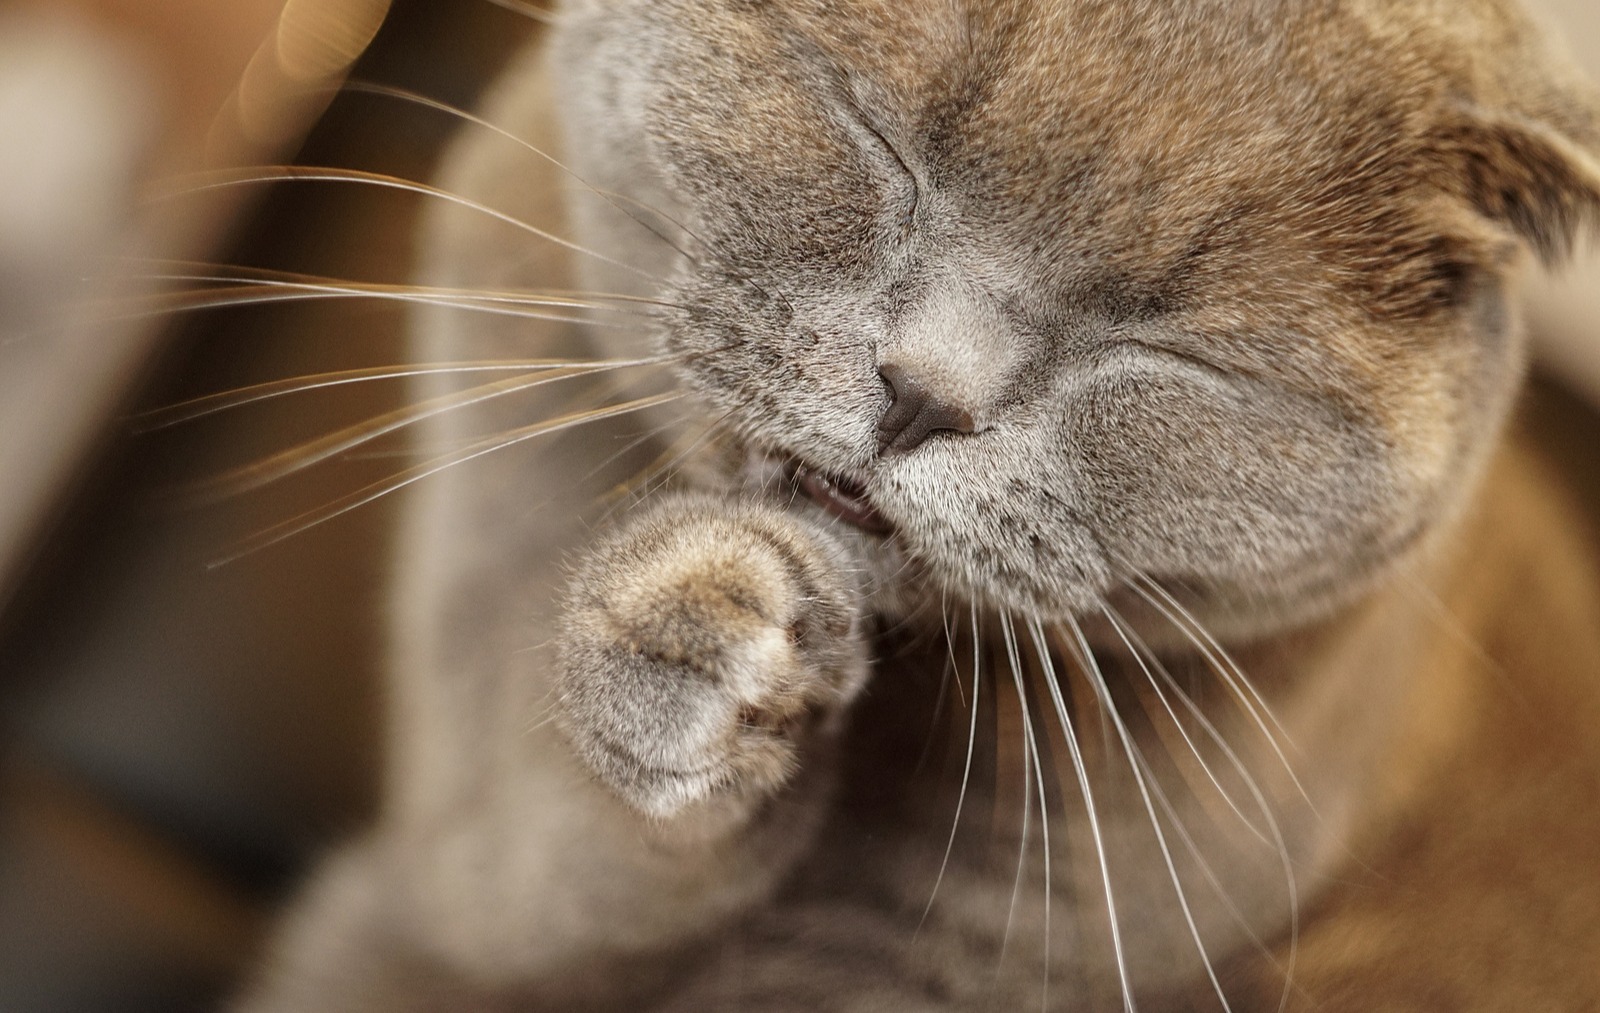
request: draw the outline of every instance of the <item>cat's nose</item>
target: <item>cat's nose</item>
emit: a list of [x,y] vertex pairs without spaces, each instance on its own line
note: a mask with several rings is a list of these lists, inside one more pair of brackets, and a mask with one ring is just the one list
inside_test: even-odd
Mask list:
[[942,430],[969,433],[975,430],[973,417],[969,411],[941,398],[926,384],[898,365],[886,364],[881,367],[880,376],[890,387],[892,398],[890,405],[878,423],[877,432],[880,454],[885,455],[908,452],[921,445],[931,434]]

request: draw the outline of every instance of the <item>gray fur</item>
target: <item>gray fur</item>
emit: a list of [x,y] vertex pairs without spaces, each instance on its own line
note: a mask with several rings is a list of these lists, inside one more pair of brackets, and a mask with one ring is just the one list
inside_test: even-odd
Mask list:
[[[1600,199],[1589,151],[1600,137],[1586,91],[1539,65],[1537,45],[1487,1],[1438,18],[1424,2],[827,4],[675,0],[579,0],[565,9],[548,51],[514,66],[487,112],[675,239],[662,243],[621,209],[499,137],[462,140],[449,187],[573,237],[607,259],[527,248],[528,238],[454,208],[427,230],[428,283],[577,288],[660,298],[673,307],[659,327],[559,327],[424,311],[417,324],[419,360],[668,352],[684,400],[655,410],[649,425],[690,417],[679,490],[607,519],[603,494],[668,447],[663,440],[617,456],[636,428],[604,422],[565,442],[461,469],[413,498],[399,556],[392,769],[385,819],[314,884],[248,1010],[325,1009],[565,1008],[806,1009],[1116,1008],[1126,976],[1141,999],[1215,1005],[1204,963],[1249,959],[1292,928],[1287,868],[1305,899],[1337,875],[1362,791],[1391,735],[1405,688],[1383,678],[1411,649],[1360,604],[1396,568],[1416,560],[1468,502],[1520,374],[1521,337],[1504,301],[1532,247],[1552,249]],[[1218,689],[1190,726],[1216,795],[1174,763],[1147,772],[1210,865],[1171,878],[1114,725],[1084,761],[1100,810],[1094,840],[1059,737],[1044,756],[1054,868],[1017,860],[1023,799],[1039,829],[1039,788],[1000,760],[1024,749],[1000,690],[1013,676],[1000,631],[1011,622],[1036,721],[1052,714],[1040,651],[1066,684],[1072,637],[1036,644],[1032,630],[1080,619],[1136,742],[1157,741],[1124,688],[1142,677],[1101,610],[1128,616],[1187,684],[1217,679],[1204,654],[1135,591],[1148,575],[1271,681],[1278,636],[1344,615],[1359,634],[1332,652],[1340,679],[1274,681],[1264,690],[1311,766],[1291,774],[1265,721]],[[931,780],[912,761],[947,659],[977,654],[985,777],[968,778],[963,812],[989,825],[946,842],[967,725],[936,741]],[[974,417],[974,433],[938,432],[910,454],[879,456],[874,427],[888,405],[882,365],[909,368]],[[883,540],[833,520],[782,479],[788,461],[862,480],[896,538]],[[561,410],[545,391],[441,418],[433,436],[497,430]],[[1551,163],[1487,192],[1513,150]],[[1121,954],[1110,949],[1105,879],[1121,916]],[[593,403],[621,389],[599,382],[573,397]],[[1529,132],[1482,140],[1513,120]]]

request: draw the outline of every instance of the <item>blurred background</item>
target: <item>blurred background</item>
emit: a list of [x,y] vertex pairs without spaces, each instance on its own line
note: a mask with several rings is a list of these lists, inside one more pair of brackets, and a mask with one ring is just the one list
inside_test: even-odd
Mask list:
[[[343,299],[164,312],[197,277],[265,270],[371,282],[406,281],[420,196],[349,183],[300,182],[203,188],[238,166],[337,166],[425,181],[456,122],[440,112],[379,95],[334,92],[342,79],[388,84],[465,106],[537,26],[513,0],[0,0],[0,1011],[211,1010],[249,963],[272,913],[316,853],[371,813],[377,769],[384,580],[391,506],[383,500],[221,566],[251,536],[397,470],[384,452],[337,459],[276,486],[201,506],[175,501],[173,490],[399,405],[396,384],[361,384],[281,398],[174,427],[150,430],[143,413],[197,396],[258,382],[401,362],[402,312],[391,302]],[[1540,379],[1522,415],[1600,514],[1600,258],[1592,257],[1537,299],[1551,376]],[[1600,8],[1591,0],[1545,0],[1565,39],[1600,78]]]
[[234,265],[378,282],[406,280],[418,197],[354,184],[304,182],[194,190],[232,167],[286,163],[347,167],[423,181],[456,122],[442,114],[371,94],[332,97],[341,78],[389,84],[464,106],[534,25],[527,17],[483,0],[87,0],[0,5],[0,1011],[211,1010],[247,964],[274,909],[316,849],[356,826],[371,807],[377,759],[375,683],[388,512],[382,502],[233,563],[213,567],[252,534],[397,470],[387,458],[334,461],[282,486],[200,507],[172,501],[172,490],[399,404],[396,384],[365,384],[288,398],[166,430],[140,432],[142,411],[259,381],[400,362],[400,313],[381,301],[331,300],[151,314],[175,301],[173,276],[228,275]]

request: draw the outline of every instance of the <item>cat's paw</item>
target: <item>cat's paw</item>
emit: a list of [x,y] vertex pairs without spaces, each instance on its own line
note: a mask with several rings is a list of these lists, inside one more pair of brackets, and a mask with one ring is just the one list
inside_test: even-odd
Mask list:
[[776,790],[795,774],[800,744],[835,721],[866,679],[867,666],[860,597],[843,551],[824,533],[771,508],[691,497],[671,500],[631,521],[597,547],[578,570],[569,594],[560,645],[560,711],[567,736],[588,766],[629,804],[653,816],[669,817],[705,800],[756,801]]

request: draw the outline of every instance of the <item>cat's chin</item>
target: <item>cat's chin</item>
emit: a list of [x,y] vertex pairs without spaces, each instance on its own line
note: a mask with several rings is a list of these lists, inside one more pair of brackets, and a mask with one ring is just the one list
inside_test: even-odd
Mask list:
[[916,625],[925,620],[931,629],[945,624],[953,610],[964,612],[975,598],[980,612],[1005,612],[1016,617],[1081,615],[1094,609],[1048,608],[1033,600],[1009,600],[993,588],[979,589],[915,551],[916,533],[901,527],[879,506],[871,475],[865,472],[829,469],[787,449],[751,441],[737,451],[735,485],[756,496],[793,511],[809,514],[834,536],[853,559],[871,610],[884,619]]

